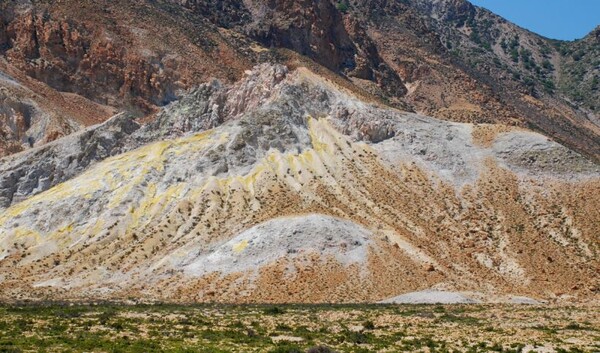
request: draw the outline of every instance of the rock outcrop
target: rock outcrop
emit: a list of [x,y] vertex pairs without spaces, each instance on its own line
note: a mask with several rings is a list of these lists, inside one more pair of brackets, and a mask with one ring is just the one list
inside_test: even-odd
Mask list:
[[[0,156],[12,153],[45,143],[106,120],[118,111],[127,111],[139,117],[151,115],[159,108],[178,98],[185,90],[215,77],[225,81],[237,79],[245,69],[251,67],[252,56],[247,53],[243,55],[237,52],[238,42],[233,45],[210,24],[200,18],[187,18],[182,9],[165,9],[155,3],[128,5],[123,1],[110,3],[69,1],[46,3],[40,2],[19,1],[0,3],[0,84],[10,90],[10,94],[19,96],[18,105],[35,106],[36,115],[31,125],[43,125],[48,128],[30,130],[26,124],[14,125],[20,112],[13,113],[11,102],[0,103],[2,115],[0,130],[4,132],[0,141]],[[128,23],[144,17],[143,23]],[[155,23],[161,23],[167,28],[162,28]]]
[[148,112],[154,106],[164,105],[177,97],[175,92],[183,88],[179,82],[179,74],[176,60],[167,56],[153,56],[145,57],[134,51],[129,50],[120,39],[115,39],[102,28],[67,20],[53,18],[50,13],[32,8],[25,12],[3,20],[6,24],[4,30],[5,43],[2,53],[8,62],[31,77],[42,82],[59,91],[75,93],[90,98],[95,102],[116,107],[137,106]]
[[125,114],[121,114],[100,125],[89,128],[71,135],[52,143],[4,158],[0,167],[0,210],[8,207],[32,196],[47,190],[78,175],[89,166],[114,154],[121,149],[125,137],[137,130],[139,126],[131,117]]

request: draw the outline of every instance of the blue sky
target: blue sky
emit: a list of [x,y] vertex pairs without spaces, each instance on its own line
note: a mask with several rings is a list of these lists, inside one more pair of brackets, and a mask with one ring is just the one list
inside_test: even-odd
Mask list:
[[555,39],[572,40],[582,38],[600,24],[600,0],[468,0],[474,4],[484,7],[520,26],[549,38]]

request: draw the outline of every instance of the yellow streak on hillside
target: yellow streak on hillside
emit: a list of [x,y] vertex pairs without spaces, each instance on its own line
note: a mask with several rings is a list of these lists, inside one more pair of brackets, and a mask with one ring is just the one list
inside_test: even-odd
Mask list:
[[247,248],[249,244],[248,242],[249,241],[244,239],[240,242],[236,244],[233,245],[232,250],[236,253],[240,253]]
[[[171,141],[163,141],[151,144],[123,154],[109,158],[91,168],[79,176],[66,182],[59,184],[48,190],[10,207],[0,215],[0,229],[6,228],[6,223],[38,205],[42,207],[67,198],[79,198],[89,199],[95,191],[104,190],[111,191],[114,196],[110,201],[108,208],[113,208],[119,205],[123,199],[135,186],[140,184],[148,173],[153,169],[160,171],[164,171],[164,164],[170,152],[183,153],[204,148],[210,144],[213,129],[193,136]],[[227,134],[222,134],[219,139],[225,139]]]
[[[297,179],[299,172],[316,172],[318,175],[324,171],[323,160],[332,160],[335,149],[335,142],[341,138],[338,132],[333,129],[325,119],[318,119],[310,118],[308,122],[311,142],[313,148],[305,150],[298,154],[283,154],[278,151],[272,151],[262,160],[246,175],[234,175],[220,178],[214,177],[209,178],[209,181],[201,188],[200,193],[217,189],[223,192],[227,192],[232,189],[239,189],[240,186],[251,195],[255,195],[255,185],[263,173],[270,172],[282,177],[286,176],[288,168],[294,173]],[[308,177],[308,173],[304,173],[305,177]]]
[[[274,174],[290,183],[295,188],[301,187],[300,181],[310,178],[310,174],[324,174],[327,166],[336,166],[336,145],[347,148],[345,143],[338,143],[344,138],[324,119],[310,119],[308,124],[312,147],[298,154],[283,154],[278,151],[273,151],[255,165],[253,169],[245,175],[233,175],[219,178],[211,177],[199,188],[186,194],[188,184],[182,183],[171,185],[162,192],[156,183],[148,182],[145,177],[153,170],[162,171],[168,158],[174,154],[185,154],[228,142],[229,136],[226,132],[215,136],[212,130],[186,138],[170,141],[158,142],[118,156],[112,157],[98,164],[80,176],[33,197],[10,208],[0,216],[0,230],[10,219],[23,213],[32,207],[50,205],[57,200],[68,198],[88,198],[97,190],[105,190],[111,193],[107,209],[116,208],[128,197],[133,189],[140,186],[145,180],[148,184],[141,189],[144,196],[136,203],[130,205],[126,218],[119,220],[126,223],[127,232],[144,227],[157,216],[164,216],[169,206],[186,198],[193,199],[198,196],[218,189],[226,195],[237,188],[254,196],[256,184],[264,173]],[[98,219],[95,223],[75,228],[72,222],[46,234],[46,240],[53,239],[63,248],[80,239],[73,238],[76,232],[80,238],[84,235],[92,238],[106,231],[104,221]],[[32,230],[20,229],[19,234],[35,234],[36,244],[44,240],[39,234]],[[236,249],[243,250],[248,244],[239,244]],[[287,169],[293,172],[291,176]]]
[[24,227],[20,227],[15,229],[14,229],[11,235],[12,235],[14,239],[32,238],[36,243],[40,241],[41,237],[39,233],[32,230],[23,228]]

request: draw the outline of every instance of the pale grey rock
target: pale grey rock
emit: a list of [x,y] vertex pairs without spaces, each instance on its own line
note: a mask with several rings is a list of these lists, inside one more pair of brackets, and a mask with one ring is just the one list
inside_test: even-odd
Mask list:
[[477,299],[471,298],[460,292],[451,292],[432,290],[426,290],[423,291],[407,293],[379,302],[386,304],[475,304],[482,303]]
[[255,226],[239,234],[228,241],[192,259],[188,259],[184,267],[186,273],[195,276],[200,276],[214,272],[219,272],[223,275],[239,272],[252,272],[275,262],[280,259],[291,260],[316,253],[322,260],[330,257],[345,265],[356,263],[364,263],[367,259],[368,249],[372,236],[370,231],[353,222],[319,214],[311,214],[302,216],[277,218]]
[[4,208],[44,191],[79,174],[89,166],[114,154],[124,137],[138,129],[139,125],[128,114],[120,114],[102,124],[94,126],[39,147],[0,159],[0,209]]
[[508,302],[512,304],[527,305],[539,305],[543,303],[535,299],[523,296],[510,296],[508,300]]

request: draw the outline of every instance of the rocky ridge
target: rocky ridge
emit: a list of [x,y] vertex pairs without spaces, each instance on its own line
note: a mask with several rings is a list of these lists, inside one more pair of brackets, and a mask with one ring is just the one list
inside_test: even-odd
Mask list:
[[[129,1],[22,0],[2,4],[0,24],[0,70],[30,90],[15,103],[4,102],[0,156],[36,146],[107,119],[117,111],[129,110],[143,122],[151,121],[157,109],[180,97],[186,90],[215,78],[227,83],[239,80],[244,71],[261,62],[282,63],[292,67],[299,58],[307,66],[319,67],[323,75],[344,81],[353,91],[367,93],[389,105],[450,121],[477,123],[499,123],[533,129],[597,161],[600,152],[595,83],[594,53],[598,46],[593,33],[584,39],[571,43],[548,40],[518,27],[495,15],[464,0],[423,1],[419,0],[301,1],[197,1],[191,0]],[[12,107],[17,104],[31,105],[30,100],[38,106],[31,123]],[[585,82],[575,88],[573,82]]]

